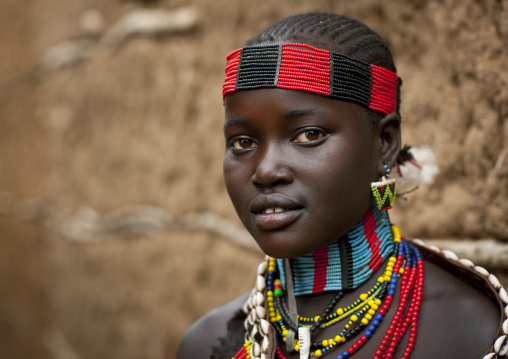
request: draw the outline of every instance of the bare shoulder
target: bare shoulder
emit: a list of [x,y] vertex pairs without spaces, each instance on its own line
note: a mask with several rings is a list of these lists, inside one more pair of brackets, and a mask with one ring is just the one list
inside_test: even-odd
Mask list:
[[478,359],[482,357],[491,345],[497,334],[503,313],[502,308],[496,298],[494,292],[484,277],[462,266],[435,258],[425,259],[425,281],[423,297],[418,328],[418,343],[415,347],[413,358],[449,358],[454,357]]
[[184,359],[188,358],[199,359],[209,359],[211,354],[212,347],[220,345],[219,338],[226,336],[228,319],[231,319],[235,312],[242,308],[248,297],[249,293],[246,293],[223,306],[215,309],[203,316],[190,327],[183,337],[178,347],[176,359]]

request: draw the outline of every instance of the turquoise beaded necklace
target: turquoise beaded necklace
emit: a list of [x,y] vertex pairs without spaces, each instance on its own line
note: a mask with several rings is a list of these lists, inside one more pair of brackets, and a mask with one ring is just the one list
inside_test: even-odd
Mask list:
[[[328,291],[337,291],[357,288],[363,283],[368,280],[379,267],[387,256],[390,256],[393,251],[393,241],[389,218],[387,211],[379,211],[374,203],[362,218],[347,234],[344,240],[339,240],[306,255],[291,260],[295,294],[297,296]],[[284,271],[284,259],[277,259],[277,263],[283,288],[286,289],[286,281]]]

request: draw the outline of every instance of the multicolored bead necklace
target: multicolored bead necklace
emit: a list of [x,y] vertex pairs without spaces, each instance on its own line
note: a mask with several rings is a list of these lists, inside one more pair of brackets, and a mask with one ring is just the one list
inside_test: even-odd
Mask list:
[[[337,291],[355,289],[369,279],[382,263],[393,251],[393,243],[390,223],[387,211],[379,211],[375,204],[364,215],[361,220],[348,232],[345,240],[338,241],[323,247],[309,254],[293,259],[291,264],[294,280],[295,296],[319,293],[325,291]],[[277,259],[277,264],[283,289],[286,289],[283,259]]]
[[[318,357],[329,351],[334,347],[349,340],[362,329],[369,324],[372,319],[379,321],[383,316],[376,315],[383,300],[389,290],[390,280],[398,277],[398,273],[393,274],[393,271],[396,266],[396,257],[391,257],[388,261],[386,269],[384,273],[373,288],[365,293],[362,293],[354,303],[344,308],[339,308],[335,312],[328,315],[323,315],[312,318],[299,318],[299,324],[290,323],[287,313],[281,305],[283,293],[281,284],[277,278],[277,271],[275,267],[275,260],[271,259],[269,261],[267,284],[267,296],[269,315],[271,321],[281,338],[285,341],[287,333],[287,326],[294,330],[299,330],[299,327],[312,326],[310,330],[319,328],[320,329],[336,324],[349,317],[349,321],[341,332],[333,338],[316,343],[312,343],[311,347],[316,350],[311,355]],[[393,241],[398,252],[400,240],[400,236],[395,228]],[[300,343],[295,340],[295,350],[300,350]],[[332,309],[337,295],[326,309]],[[402,264],[403,263],[399,263],[399,268]]]
[[[401,288],[398,306],[392,320],[375,353],[373,359],[390,359],[409,328],[409,339],[401,358],[409,358],[416,338],[418,315],[422,297],[424,279],[423,266],[423,258],[416,247],[402,239],[397,228],[392,225],[389,238],[382,227],[390,222],[383,217],[385,212],[377,213],[375,207],[364,216],[361,223],[351,230],[348,236],[355,231],[361,234],[359,225],[363,228],[364,240],[368,242],[375,231],[379,250],[372,250],[372,245],[368,246],[372,251],[367,267],[377,261],[380,266],[383,257],[379,260],[376,255],[385,254],[387,247],[392,248],[393,254],[387,261],[385,271],[371,289],[361,294],[357,300],[348,306],[334,309],[343,297],[344,290],[349,290],[361,284],[360,280],[351,280],[355,276],[347,275],[346,288],[339,290],[321,315],[311,318],[298,316],[297,323],[291,320],[284,298],[285,287],[279,275],[283,277],[283,268],[276,259],[269,258],[267,263],[266,294],[268,313],[267,317],[277,333],[277,346],[275,352],[276,358],[287,359],[278,343],[285,342],[289,330],[299,333],[299,339],[294,340],[294,351],[300,351],[301,357],[318,358],[352,340],[356,340],[352,345],[333,358],[338,359],[348,358],[356,352],[372,337],[391,306],[399,279]],[[343,328],[332,338],[317,342],[310,342],[311,333],[332,326],[347,320]],[[259,352],[260,344],[246,339],[246,344],[233,359],[251,358],[250,353],[255,349]],[[312,286],[306,285],[307,291],[310,287],[315,291],[317,281],[313,281]],[[381,242],[386,242],[388,237],[392,246],[381,246]],[[354,246],[361,245],[360,241],[355,243],[350,235]],[[371,265],[372,271],[375,272],[376,265]],[[322,289],[329,287],[326,282]],[[299,275],[295,274],[295,284]],[[267,345],[263,340],[263,347]],[[266,328],[260,330],[267,332]],[[361,261],[366,256],[361,256]],[[334,254],[336,258],[342,258]]]

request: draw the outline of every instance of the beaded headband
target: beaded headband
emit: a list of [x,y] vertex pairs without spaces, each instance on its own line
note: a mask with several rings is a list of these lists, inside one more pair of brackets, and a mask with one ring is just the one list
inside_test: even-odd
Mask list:
[[282,44],[247,46],[236,50],[227,56],[226,78],[223,87],[223,99],[230,93],[240,90],[266,88],[277,88],[306,91],[328,96],[332,98],[354,102],[369,109],[386,114],[399,111],[399,91],[401,80],[395,73],[376,65],[366,63],[335,52],[320,49],[304,44],[287,43]]

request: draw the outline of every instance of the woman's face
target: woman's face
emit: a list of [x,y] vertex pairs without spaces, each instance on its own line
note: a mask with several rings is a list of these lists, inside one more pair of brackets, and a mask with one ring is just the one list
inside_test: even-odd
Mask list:
[[297,257],[311,252],[338,239],[356,224],[371,204],[370,183],[378,179],[379,153],[379,141],[367,111],[354,103],[337,100],[306,92],[280,89],[261,89],[236,92],[227,96],[225,104],[225,123],[224,130],[226,145],[223,168],[226,187],[236,210],[242,222],[264,252],[273,257]]

